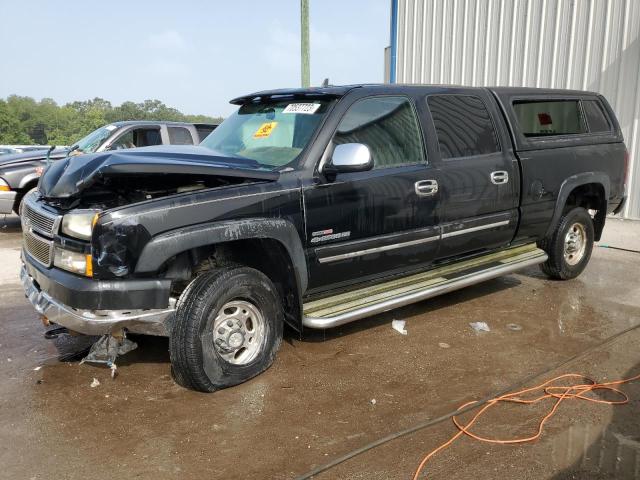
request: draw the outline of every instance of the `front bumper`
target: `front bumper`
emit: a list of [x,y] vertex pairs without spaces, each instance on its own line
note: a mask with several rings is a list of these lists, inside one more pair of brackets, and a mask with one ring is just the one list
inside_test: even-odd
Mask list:
[[73,308],[58,301],[40,289],[23,264],[21,269],[20,276],[26,296],[37,311],[51,322],[86,335],[98,335],[109,334],[125,328],[128,332],[162,336],[168,336],[170,331],[175,309],[174,302],[170,302],[169,308],[161,309],[131,310],[86,310]]
[[82,277],[54,267],[47,267],[36,261],[27,251],[23,249],[22,258],[27,274],[33,278],[40,289],[56,300],[77,309],[94,310],[133,310],[166,309],[170,302],[171,281],[166,279],[147,278],[143,279],[132,279],[102,280]]
[[0,214],[10,214],[13,212],[13,208],[15,203],[16,193],[15,191],[0,191]]

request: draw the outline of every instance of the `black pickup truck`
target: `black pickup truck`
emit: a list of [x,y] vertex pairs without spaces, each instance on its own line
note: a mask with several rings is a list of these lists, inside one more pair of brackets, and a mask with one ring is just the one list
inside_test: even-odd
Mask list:
[[218,126],[213,124],[195,124],[179,122],[149,121],[119,121],[96,129],[68,148],[58,148],[49,152],[46,147],[27,152],[0,156],[0,214],[9,214],[13,211],[20,213],[22,200],[28,192],[35,188],[47,162],[64,158],[68,154],[75,155],[146,146],[177,144],[196,145]]
[[581,273],[590,259],[593,243],[600,238],[607,214],[619,211],[625,199],[627,153],[616,117],[604,97],[589,92],[516,88],[474,88],[431,86],[361,85],[353,86],[263,91],[231,100],[240,107],[199,146],[143,148],[78,156],[53,163],[43,175],[37,191],[27,197],[22,215],[24,235],[22,279],[27,296],[45,320],[84,334],[135,333],[168,335],[173,376],[180,385],[210,392],[242,382],[269,368],[280,345],[284,322],[296,330],[330,328],[537,264],[553,279],[572,279]]

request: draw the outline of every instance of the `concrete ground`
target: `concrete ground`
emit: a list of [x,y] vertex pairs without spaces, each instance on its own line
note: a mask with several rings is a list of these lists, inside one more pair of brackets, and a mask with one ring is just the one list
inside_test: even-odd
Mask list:
[[[536,373],[544,373],[531,385],[565,372],[582,372],[602,381],[627,377],[640,373],[640,329],[632,330],[597,348],[602,341],[640,323],[640,254],[598,247],[582,277],[568,282],[549,281],[535,268],[388,313],[329,332],[309,335],[302,341],[289,333],[273,367],[247,384],[208,395],[184,390],[171,381],[166,339],[135,337],[140,348],[119,359],[119,375],[112,381],[106,368],[57,359],[61,353],[81,348],[81,339],[45,340],[39,319],[23,296],[17,277],[20,234],[17,218],[0,219],[0,309],[3,324],[0,333],[0,479],[101,479],[124,478],[291,479],[385,435],[454,411],[460,404],[494,394]],[[517,446],[487,445],[463,438],[428,463],[424,479],[611,479],[640,478],[640,381],[621,387],[632,397],[629,405],[615,406],[574,401],[561,406],[538,442]],[[423,456],[456,433],[449,420],[385,444],[315,477],[319,479],[409,479]],[[542,409],[511,405],[488,415],[477,427],[479,434],[524,436],[536,428]],[[602,244],[640,250],[640,223],[609,220]],[[404,336],[390,328],[392,319],[405,319],[408,334]],[[468,322],[486,322],[491,331],[476,333]],[[585,350],[585,355],[558,369],[553,367]],[[101,385],[90,386],[95,377]]]

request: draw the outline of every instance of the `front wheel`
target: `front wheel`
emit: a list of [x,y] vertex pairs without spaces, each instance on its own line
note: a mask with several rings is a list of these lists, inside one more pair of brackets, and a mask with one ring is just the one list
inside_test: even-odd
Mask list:
[[590,259],[594,241],[594,230],[592,218],[584,208],[577,207],[563,215],[550,238],[544,240],[541,245],[548,255],[548,260],[540,266],[542,271],[550,277],[555,279],[566,280],[577,277],[584,270]]
[[175,321],[170,337],[170,355],[174,379],[184,387],[205,392],[210,392],[244,382],[264,371],[272,364],[281,342],[283,331],[283,313],[279,296],[272,282],[262,273],[249,267],[232,267],[201,274],[188,286],[180,297],[176,311]]

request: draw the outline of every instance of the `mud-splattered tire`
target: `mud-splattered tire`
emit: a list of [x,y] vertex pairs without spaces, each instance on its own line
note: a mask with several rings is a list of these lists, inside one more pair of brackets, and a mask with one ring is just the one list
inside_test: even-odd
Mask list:
[[548,260],[540,266],[545,274],[554,279],[565,280],[576,278],[584,270],[590,259],[594,241],[594,230],[592,218],[584,208],[577,207],[564,214],[550,237],[541,242],[540,246],[548,255]]
[[263,273],[249,267],[229,267],[201,274],[186,288],[179,299],[169,344],[173,377],[179,385],[198,391],[211,392],[242,383],[263,372],[272,364],[281,342],[283,331],[283,313],[279,296],[274,285]]

